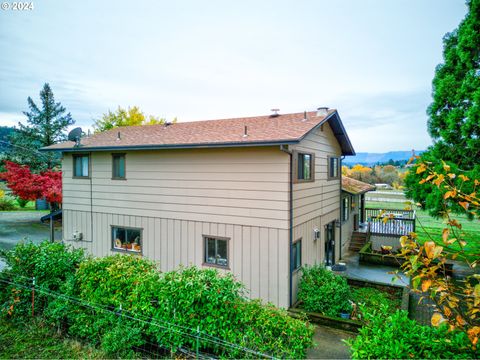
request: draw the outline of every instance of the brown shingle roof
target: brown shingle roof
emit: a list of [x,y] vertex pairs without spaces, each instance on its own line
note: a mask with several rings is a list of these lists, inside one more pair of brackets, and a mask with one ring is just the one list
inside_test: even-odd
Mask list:
[[342,190],[355,195],[362,194],[369,191],[375,190],[375,186],[360,181],[355,179],[344,176],[342,176]]
[[[223,146],[236,146],[293,143],[297,142],[310,131],[322,122],[334,119],[337,128],[341,128],[337,137],[340,141],[340,135],[345,145],[346,155],[354,152],[342,126],[336,110],[329,110],[327,116],[317,116],[317,112],[307,112],[307,119],[304,121],[304,113],[285,114],[277,116],[263,116],[229,119],[186,122],[179,122],[168,126],[162,125],[153,125],[122,127],[114,129],[82,138],[80,146],[75,146],[74,142],[68,141],[50,146],[41,150],[71,151],[94,150],[164,148]],[[246,125],[248,136],[244,136]],[[120,132],[120,139],[117,138]]]

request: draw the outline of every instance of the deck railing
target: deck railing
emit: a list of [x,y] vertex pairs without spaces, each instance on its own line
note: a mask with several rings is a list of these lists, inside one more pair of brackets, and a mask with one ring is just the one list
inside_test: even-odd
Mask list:
[[[407,235],[411,232],[415,232],[416,224],[416,214],[415,210],[392,209],[386,210],[367,208],[365,210],[368,223],[368,229],[370,234],[393,235]],[[388,217],[388,221],[382,220],[386,217]]]

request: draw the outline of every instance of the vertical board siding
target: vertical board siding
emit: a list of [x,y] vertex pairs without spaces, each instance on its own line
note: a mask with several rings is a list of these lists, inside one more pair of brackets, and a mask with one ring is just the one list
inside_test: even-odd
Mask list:
[[[302,265],[311,265],[324,262],[324,225],[340,217],[340,179],[328,180],[327,167],[328,156],[341,156],[341,149],[328,123],[323,125],[323,132],[320,128],[310,134],[297,145],[291,146],[293,150],[315,154],[315,182],[293,183],[293,206],[294,240],[302,237]],[[313,231],[316,227],[320,230],[321,238],[313,242]],[[297,285],[299,274],[294,274],[294,289]]]
[[[345,196],[351,196],[349,217],[347,221],[342,222],[342,254],[348,251],[354,227],[354,216],[358,214],[358,218],[360,221],[360,195],[351,195],[347,193],[343,192],[342,195],[342,201]],[[353,201],[355,204],[355,208],[351,211],[351,204]]]
[[288,307],[288,230],[262,227],[242,226],[230,224],[201,222],[182,220],[97,213],[93,213],[93,241],[73,241],[71,236],[76,230],[85,234],[90,234],[90,213],[76,210],[64,210],[64,240],[75,247],[82,247],[95,256],[104,256],[113,254],[110,229],[111,225],[138,227],[143,228],[143,242],[142,246],[143,256],[154,260],[163,272],[173,270],[181,266],[195,265],[204,268],[204,252],[203,235],[217,236],[229,238],[229,271],[247,287],[247,295],[251,298],[260,298],[282,307]]

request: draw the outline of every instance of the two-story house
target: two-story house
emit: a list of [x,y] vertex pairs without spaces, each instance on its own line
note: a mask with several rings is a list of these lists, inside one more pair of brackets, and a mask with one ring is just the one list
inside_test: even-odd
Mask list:
[[301,265],[337,261],[340,249],[341,157],[355,153],[336,110],[320,108],[312,112],[156,125],[124,127],[43,148],[63,152],[63,240],[77,247],[82,247],[97,257],[118,252],[144,256],[157,261],[162,271],[172,270],[181,265],[196,265],[200,267],[212,267],[231,272],[248,288],[251,298],[260,298],[282,307],[289,307],[295,300]]

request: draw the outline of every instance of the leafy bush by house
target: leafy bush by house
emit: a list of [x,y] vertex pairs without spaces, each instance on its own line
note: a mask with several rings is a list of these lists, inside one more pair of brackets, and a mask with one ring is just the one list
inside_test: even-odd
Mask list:
[[[192,266],[161,274],[157,271],[154,263],[138,257],[117,255],[108,257],[87,260],[80,265],[75,277],[66,282],[62,290],[69,298],[78,299],[77,304],[60,298],[48,308],[48,317],[58,326],[67,330],[69,334],[87,339],[91,343],[101,346],[104,351],[127,357],[132,346],[138,347],[149,342],[174,350],[180,347],[193,349],[198,345],[202,351],[230,357],[259,357],[234,347],[218,346],[223,340],[247,348],[281,357],[297,358],[304,356],[306,350],[311,344],[314,329],[303,321],[289,317],[285,311],[254,301],[247,300],[244,296],[244,288],[230,273],[222,274],[212,269],[201,270]],[[97,304],[95,308],[84,308],[87,303]]]
[[351,300],[357,304],[364,304],[365,308],[373,309],[377,309],[382,306],[385,306],[392,311],[401,307],[401,301],[398,299],[393,299],[389,297],[386,293],[378,289],[366,287],[361,288],[353,288],[351,292]]
[[[42,288],[47,291],[58,291],[66,281],[74,276],[76,270],[85,257],[82,249],[74,249],[62,243],[52,243],[45,241],[38,245],[31,242],[19,243],[11,251],[0,251],[0,255],[5,261],[8,267],[0,273],[0,279],[3,283],[0,292],[0,314],[15,317],[31,315],[31,296],[32,278],[35,278],[36,284],[42,284]],[[40,315],[54,298],[45,293],[37,293],[35,300],[35,312]]]
[[302,307],[306,310],[312,312],[317,312],[329,316],[338,317],[340,313],[345,311],[349,312],[351,308],[349,301],[350,288],[345,278],[341,276],[339,276],[319,265],[307,266],[302,269],[302,275],[299,286],[298,300],[303,302]]
[[408,318],[408,313],[400,309],[392,313],[386,306],[381,306],[377,309],[373,310],[362,309],[365,316],[366,324],[361,328],[357,338],[345,341],[350,347],[352,358],[357,359],[408,359],[412,358],[429,359],[470,359],[479,358],[480,353],[472,350],[470,343],[466,334],[458,331],[449,331],[447,326],[437,327],[439,328],[419,325],[416,321]]
[[0,190],[0,211],[10,211],[15,209],[15,206],[14,201],[11,197],[4,195],[4,194],[2,190]]
[[22,209],[26,207],[26,206],[29,202],[29,200],[26,200],[19,197],[17,197],[16,200],[18,204]]

